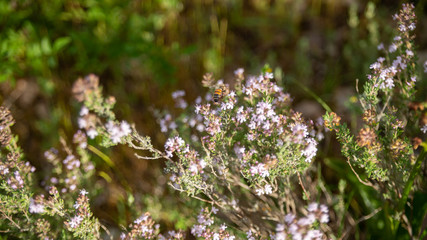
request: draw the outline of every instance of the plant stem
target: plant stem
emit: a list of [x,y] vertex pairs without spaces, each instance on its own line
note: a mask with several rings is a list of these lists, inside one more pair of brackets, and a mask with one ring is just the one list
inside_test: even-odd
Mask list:
[[398,209],[396,210],[400,211],[403,210],[404,207],[415,179],[421,167],[421,165],[427,153],[425,149],[420,153],[420,154],[417,159],[417,160],[414,165],[406,185],[403,191],[402,197],[399,202],[398,205]]
[[[403,191],[402,196],[399,202],[398,203],[397,211],[395,212],[400,212],[405,209],[404,208],[412,188],[415,178],[417,175],[421,167],[421,165],[427,153],[425,147],[419,155],[413,167],[407,182]],[[394,230],[397,231],[397,226],[398,228],[399,221],[396,221],[396,225]]]
[[310,95],[328,112],[332,112],[332,109],[328,106],[326,102],[325,102],[318,96],[312,91],[308,88],[298,81],[292,81],[295,83]]

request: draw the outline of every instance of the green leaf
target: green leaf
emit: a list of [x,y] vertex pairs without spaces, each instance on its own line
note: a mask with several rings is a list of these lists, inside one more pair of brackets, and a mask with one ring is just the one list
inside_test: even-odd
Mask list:
[[46,55],[50,55],[52,52],[52,50],[50,42],[48,38],[46,37],[44,37],[41,42],[40,44],[42,53]]
[[[423,221],[427,214],[427,194],[418,192],[414,193],[413,203],[412,204],[413,208],[412,212],[410,216],[412,215],[411,223],[414,234],[416,236],[417,236],[419,232],[421,235]],[[408,211],[409,207],[407,207]]]
[[55,40],[53,47],[53,51],[56,52],[60,51],[62,49],[71,42],[71,38],[67,36],[68,37],[62,37]]

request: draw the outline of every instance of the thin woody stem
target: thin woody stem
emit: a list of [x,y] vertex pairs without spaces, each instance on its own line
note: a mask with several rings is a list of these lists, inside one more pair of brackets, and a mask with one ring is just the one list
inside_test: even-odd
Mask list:
[[296,174],[298,175],[299,183],[303,190],[305,195],[306,195],[307,198],[309,201],[310,197],[303,184],[302,181],[301,177],[299,172]]

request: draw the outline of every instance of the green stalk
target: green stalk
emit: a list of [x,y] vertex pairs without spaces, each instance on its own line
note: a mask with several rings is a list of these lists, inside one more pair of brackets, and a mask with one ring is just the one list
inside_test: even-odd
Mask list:
[[328,106],[326,102],[325,102],[318,96],[312,91],[301,83],[297,81],[292,81],[295,83],[310,95],[328,112],[332,112],[331,108]]
[[425,149],[423,149],[423,150],[418,157],[416,162],[415,163],[408,180],[406,185],[403,191],[402,197],[399,202],[398,205],[398,211],[404,210],[403,209],[413,185],[415,178],[417,175],[421,167],[422,162],[424,159],[427,153]]
[[[398,205],[397,212],[401,212],[404,208],[410,193],[416,176],[417,176],[420,169],[422,163],[425,158],[427,151],[426,153],[426,148],[423,148],[422,152],[419,155],[413,167],[408,180],[403,191],[402,197],[398,203]],[[396,221],[395,231],[397,231],[397,226],[398,228],[399,221]]]

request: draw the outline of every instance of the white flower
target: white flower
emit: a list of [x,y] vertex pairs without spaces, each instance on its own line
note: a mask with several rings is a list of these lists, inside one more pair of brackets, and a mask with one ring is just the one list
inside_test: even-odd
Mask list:
[[185,91],[183,90],[179,90],[172,93],[173,100],[174,99],[185,96]]
[[220,237],[219,233],[214,233],[213,238],[213,240],[219,240],[220,238]]
[[122,136],[128,136],[131,132],[131,128],[129,124],[130,123],[125,122],[127,121],[122,121],[120,126],[122,134]]
[[312,218],[306,217],[304,218],[300,218],[302,219],[298,220],[297,224],[301,226],[306,226],[310,225],[314,222]]
[[202,225],[193,225],[193,227],[191,229],[191,234],[197,237],[201,237],[204,232],[206,228],[206,226]]
[[295,217],[296,216],[292,214],[289,214],[285,215],[284,221],[289,224],[294,221]]
[[313,157],[316,155],[317,151],[317,143],[313,138],[309,138],[307,139],[308,145],[302,152],[302,156],[303,154],[306,158],[305,162],[311,162]]
[[203,132],[205,130],[205,126],[203,124],[199,124],[196,126],[196,130],[200,132]]
[[197,164],[191,164],[189,169],[193,174],[193,175],[197,174],[198,170],[197,166],[198,168]]
[[170,130],[171,128],[172,130],[177,128],[177,124],[173,121],[172,121],[169,126]]
[[239,68],[233,72],[235,73],[233,74],[238,75],[242,75],[244,73],[244,69],[243,68]]
[[218,214],[216,213],[220,210],[218,209],[217,208],[213,206],[212,208],[212,212],[215,214]]
[[427,131],[427,125],[424,125],[420,130],[424,133],[426,133]]
[[309,132],[308,134],[307,126],[304,124],[295,124],[292,128],[293,135],[294,134],[300,139],[302,139],[308,136]]
[[396,51],[397,50],[397,46],[393,43],[394,44],[390,45],[389,50],[390,53],[392,53]]
[[89,193],[84,189],[82,189],[80,192],[80,194],[85,196]]
[[199,164],[202,169],[206,167],[207,164],[205,160],[201,159],[203,160],[200,160]]
[[99,133],[95,130],[97,129],[92,128],[88,130],[87,129],[87,134],[90,139],[94,139],[98,134]]
[[89,113],[89,109],[87,107],[83,106],[80,111],[80,116],[84,116],[88,114]]
[[78,216],[73,217],[70,221],[69,224],[71,228],[75,228],[78,227],[83,219],[82,217],[77,215]]
[[197,104],[195,107],[195,113],[198,114],[199,114],[201,107],[201,105]]
[[309,230],[305,236],[304,239],[321,239],[322,235],[322,233],[318,230],[311,229],[313,230]]
[[29,208],[29,212],[32,213],[44,213],[45,209],[44,210],[44,206],[43,204],[39,204],[35,203],[34,199],[31,198],[30,201]]
[[380,69],[381,65],[380,63],[376,62],[370,65],[370,69],[374,69],[375,70]]
[[259,196],[266,194],[265,193],[263,188],[258,188],[260,189],[256,189],[256,194]]
[[80,129],[82,129],[87,127],[87,121],[83,118],[78,118],[77,122]]
[[196,104],[200,104],[202,102],[202,98],[199,96],[198,96],[195,101]]
[[255,129],[256,127],[256,123],[253,121],[251,121],[248,126],[250,129]]
[[269,79],[273,79],[274,77],[273,73],[268,72],[266,73],[265,74],[265,78]]
[[327,214],[322,214],[320,218],[320,222],[322,223],[326,223],[329,222],[329,215]]
[[388,77],[388,78],[385,79],[385,87],[387,87],[387,88],[391,89],[395,86],[394,83],[393,78]]
[[320,208],[321,212],[324,213],[328,213],[329,211],[328,207],[326,205],[322,204],[321,203]]
[[307,208],[308,211],[311,212],[317,211],[318,209],[319,204],[314,202],[312,203],[310,203]]
[[266,194],[270,194],[274,191],[272,191],[272,186],[270,184],[266,184],[268,185],[265,185],[264,189]]
[[131,132],[131,130],[130,125],[125,121],[123,121],[119,124],[121,125],[116,125],[113,121],[109,121],[105,126],[110,136],[111,141],[116,144],[120,142],[122,137],[128,136]]

